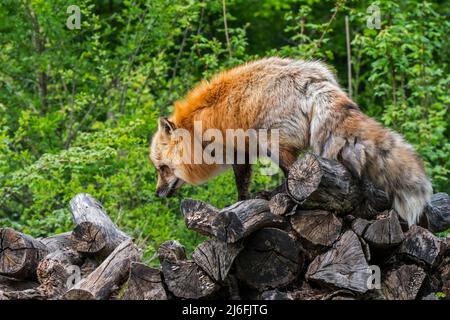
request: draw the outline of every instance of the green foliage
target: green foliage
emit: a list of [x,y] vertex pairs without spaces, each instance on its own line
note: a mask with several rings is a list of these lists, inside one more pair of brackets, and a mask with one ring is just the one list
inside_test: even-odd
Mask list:
[[[334,67],[343,86],[347,86],[344,16],[349,15],[352,35],[353,83],[354,100],[368,113],[404,135],[418,150],[433,180],[435,191],[449,192],[450,153],[448,107],[449,103],[448,40],[449,23],[442,12],[448,12],[448,6],[442,2],[402,1],[380,1],[381,30],[369,30],[366,25],[368,3],[352,1],[285,0],[227,0],[227,29],[224,28],[223,1],[163,0],[139,1],[95,0],[77,1],[81,11],[81,30],[70,30],[66,27],[68,0],[45,1],[39,0],[4,0],[0,5],[0,226],[11,226],[35,236],[43,236],[72,229],[68,202],[78,192],[88,192],[100,200],[113,220],[124,230],[134,236],[145,250],[145,258],[155,264],[154,253],[158,245],[168,239],[179,239],[191,250],[202,238],[186,229],[179,211],[180,199],[187,197],[205,200],[220,208],[235,201],[236,191],[231,172],[225,173],[202,187],[184,187],[176,198],[158,200],[154,195],[156,175],[148,160],[148,142],[155,129],[158,116],[172,112],[172,103],[183,96],[196,82],[221,70],[258,57],[276,55],[306,59],[323,59]],[[281,174],[271,177],[256,174],[252,190],[270,189],[282,180]]]

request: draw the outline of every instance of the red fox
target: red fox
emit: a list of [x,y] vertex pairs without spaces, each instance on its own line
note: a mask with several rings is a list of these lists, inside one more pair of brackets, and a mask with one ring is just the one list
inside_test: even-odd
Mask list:
[[311,148],[314,153],[326,158],[339,161],[358,177],[366,179],[387,192],[397,213],[411,225],[417,222],[432,193],[432,187],[418,156],[399,134],[385,128],[362,112],[340,87],[331,71],[322,62],[296,60],[273,57],[253,61],[220,73],[208,81],[203,81],[187,94],[185,99],[176,102],[174,112],[169,118],[159,118],[159,127],[151,142],[150,157],[158,172],[157,196],[163,197],[168,196],[185,183],[200,184],[231,166],[234,170],[239,199],[247,199],[252,167],[249,163],[229,164],[186,163],[180,160],[186,146],[173,133],[180,128],[195,135],[194,122],[201,121],[203,131],[211,127],[224,133],[228,129],[277,129],[279,133],[278,159],[280,168],[286,174],[301,150]]

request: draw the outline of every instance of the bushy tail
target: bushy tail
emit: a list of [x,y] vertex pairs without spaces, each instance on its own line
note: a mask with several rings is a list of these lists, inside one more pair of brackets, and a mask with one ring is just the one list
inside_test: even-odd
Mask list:
[[[418,156],[410,145],[406,143],[400,135],[386,129],[388,141],[390,145],[388,149],[383,149],[384,143],[378,144],[374,150],[377,150],[376,161],[379,165],[375,165],[372,175],[388,193],[392,200],[393,209],[407,222],[409,226],[418,223],[424,209],[429,202],[432,194],[432,186],[430,181],[426,174],[422,163]],[[370,170],[370,163],[368,169]]]
[[429,203],[432,192],[431,185],[430,181],[424,181],[422,185],[418,189],[420,190],[412,190],[408,188],[393,191],[393,206],[394,210],[398,213],[400,217],[407,221],[409,226],[416,224],[419,220],[427,203]]

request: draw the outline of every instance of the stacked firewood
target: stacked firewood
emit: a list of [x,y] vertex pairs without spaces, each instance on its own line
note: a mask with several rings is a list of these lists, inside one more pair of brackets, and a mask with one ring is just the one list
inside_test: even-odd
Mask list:
[[183,299],[423,299],[450,298],[450,238],[437,237],[434,233],[450,228],[450,197],[444,193],[435,194],[423,214],[419,225],[410,228],[393,212],[387,196],[368,182],[356,180],[348,170],[337,162],[306,154],[293,165],[284,184],[263,197],[238,202],[220,210],[205,202],[189,199],[182,201],[181,210],[188,228],[209,238],[199,245],[188,260],[184,247],[178,242],[171,240],[163,243],[158,250],[160,268],[149,267],[141,261],[141,251],[129,236],[120,230],[110,219],[99,202],[87,194],[79,194],[72,199],[70,206],[75,226],[73,231],[46,238],[34,238],[9,228],[0,228],[0,299],[121,299],[144,300]]

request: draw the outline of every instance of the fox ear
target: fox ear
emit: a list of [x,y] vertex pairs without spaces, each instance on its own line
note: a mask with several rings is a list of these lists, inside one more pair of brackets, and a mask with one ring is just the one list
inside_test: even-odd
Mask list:
[[159,120],[159,129],[163,131],[166,134],[170,136],[175,129],[175,126],[173,122],[171,122],[168,118],[162,117],[160,117]]

